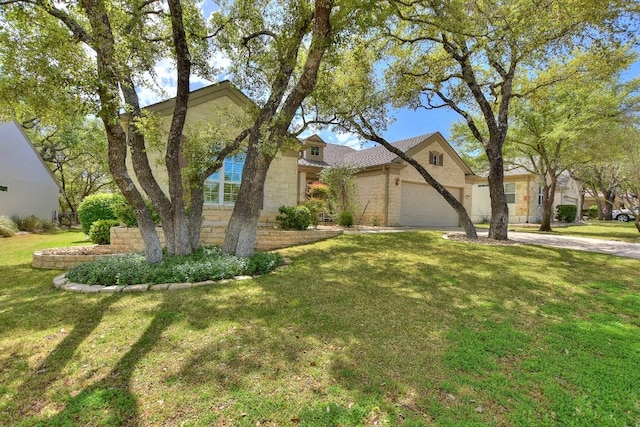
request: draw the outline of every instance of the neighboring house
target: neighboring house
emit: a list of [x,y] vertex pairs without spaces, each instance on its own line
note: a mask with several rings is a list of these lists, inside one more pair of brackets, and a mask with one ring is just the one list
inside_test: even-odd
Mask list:
[[[516,167],[505,171],[504,176],[504,186],[509,212],[509,223],[540,223],[542,219],[543,199],[543,193],[538,176],[521,167]],[[475,176],[473,184],[471,218],[474,223],[488,222],[491,217],[491,207],[488,180],[487,176]],[[565,171],[559,176],[554,197],[553,213],[558,205],[567,204],[579,206],[580,190],[576,181]]]
[[[255,107],[252,101],[239,90],[228,80],[193,91],[190,95],[184,134],[187,139],[191,127],[211,125],[211,139],[218,138],[232,139],[247,125],[249,117],[248,110]],[[215,226],[228,224],[240,185],[244,162],[244,155],[234,156],[227,157],[221,170],[211,175],[205,183],[205,201],[203,211],[204,220],[203,225]],[[297,205],[297,192],[296,181],[298,152],[291,150],[282,150],[272,162],[266,178],[264,196],[260,217],[261,225],[275,225],[279,207],[283,205]],[[151,149],[149,156],[157,181],[168,195],[168,181],[166,169],[163,162],[165,152]],[[156,113],[161,117],[164,131],[168,131],[175,104],[175,98],[147,106],[145,110]],[[133,169],[128,155],[128,168]],[[135,173],[130,174],[135,180]]]
[[14,122],[0,123],[0,215],[24,217],[34,215],[41,219],[53,220],[57,219],[59,187],[54,176],[47,167],[20,125]]
[[[378,146],[363,150],[355,150],[345,146],[325,143],[317,134],[303,140],[298,163],[298,202],[303,204],[306,199],[307,186],[318,179],[318,175],[323,168],[331,165],[350,164],[363,169],[355,175],[355,182],[358,210],[354,214],[355,221],[364,224],[376,223],[381,225],[398,226],[421,226],[454,227],[459,225],[458,216],[440,194],[435,191],[413,167],[382,146]],[[471,207],[471,178],[475,175],[440,133],[436,132],[395,142],[394,145],[422,164],[430,174],[449,190],[469,211]]]

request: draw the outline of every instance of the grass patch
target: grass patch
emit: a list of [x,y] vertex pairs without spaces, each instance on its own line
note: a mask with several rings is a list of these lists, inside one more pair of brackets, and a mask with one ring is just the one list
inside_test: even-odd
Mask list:
[[[30,254],[14,258],[10,266],[0,257],[0,272],[5,273],[0,286],[0,425],[36,425],[149,426],[160,425],[307,426],[550,425],[633,425],[640,420],[640,289],[637,260],[554,248],[519,246],[487,246],[445,240],[436,232],[344,235],[327,241],[279,251],[294,261],[287,269],[250,280],[175,292],[105,295],[76,294],[54,290],[50,280],[60,272],[30,269]],[[30,241],[42,236],[23,236],[21,246],[50,247],[63,236],[49,235],[49,241]],[[14,238],[0,239],[0,253],[6,254]]]

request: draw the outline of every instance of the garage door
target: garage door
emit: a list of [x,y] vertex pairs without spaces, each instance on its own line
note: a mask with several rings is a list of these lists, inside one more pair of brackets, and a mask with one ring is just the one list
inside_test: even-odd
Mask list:
[[[400,225],[405,226],[431,226],[438,227],[443,226],[450,227],[454,227],[458,226],[458,216],[454,210],[435,189],[426,184],[402,183],[400,221]],[[459,189],[448,189],[453,195],[459,198]]]

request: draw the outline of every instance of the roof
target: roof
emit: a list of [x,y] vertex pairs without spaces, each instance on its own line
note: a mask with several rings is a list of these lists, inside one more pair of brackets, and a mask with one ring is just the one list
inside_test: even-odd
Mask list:
[[[390,163],[399,157],[397,155],[387,150],[384,146],[379,145],[368,149],[358,151],[354,150],[343,157],[342,163],[350,163],[362,167],[368,167],[381,165]],[[435,133],[430,133],[394,142],[391,144],[405,153],[426,140],[431,137]]]
[[[384,146],[378,145],[374,147],[362,150],[356,150],[347,146],[329,143],[326,143],[323,154],[324,161],[318,161],[302,158],[298,160],[299,165],[306,166],[324,167],[334,165],[349,164],[364,168],[369,167],[383,165],[393,162],[398,156],[387,150]],[[406,152],[423,142],[435,133],[430,133],[391,143],[404,152]]]
[[[254,103],[229,80],[225,80],[189,92],[189,108],[222,96],[227,96],[239,105],[251,105]],[[166,100],[155,103],[144,107],[145,109],[163,114],[170,114],[174,109],[176,97],[173,97]]]

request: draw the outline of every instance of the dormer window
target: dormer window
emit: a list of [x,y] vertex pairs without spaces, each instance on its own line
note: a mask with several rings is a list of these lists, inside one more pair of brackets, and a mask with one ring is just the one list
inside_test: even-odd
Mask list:
[[313,156],[319,156],[320,152],[319,146],[312,146],[310,149],[310,154]]
[[444,157],[443,153],[439,153],[435,151],[430,151],[429,154],[429,164],[436,166],[443,166],[443,157]]

